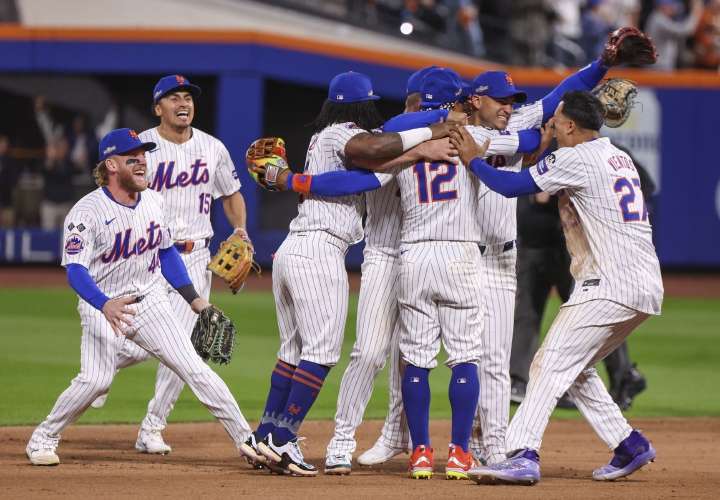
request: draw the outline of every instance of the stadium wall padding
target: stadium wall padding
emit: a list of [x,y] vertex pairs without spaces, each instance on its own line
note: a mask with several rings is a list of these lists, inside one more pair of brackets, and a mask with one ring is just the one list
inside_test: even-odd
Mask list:
[[[263,82],[266,78],[323,88],[335,74],[352,69],[371,75],[377,95],[402,99],[406,79],[412,71],[408,60],[378,63],[375,57],[364,60],[357,54],[343,55],[336,50],[325,53],[320,49],[310,52],[256,42],[212,43],[197,41],[150,42],[81,40],[41,39],[4,34],[0,29],[0,71],[7,73],[112,74],[151,74],[184,73],[188,75],[215,75],[218,79],[216,135],[226,144],[238,169],[249,211],[249,227],[262,265],[269,265],[273,253],[284,237],[282,231],[260,231],[257,222],[257,192],[244,167],[244,153],[247,145],[263,132]],[[720,267],[720,167],[715,147],[719,145],[720,78],[701,76],[694,80],[686,75],[677,76],[635,71],[633,75],[647,88],[653,91],[661,110],[656,138],[661,189],[656,197],[654,219],[656,246],[663,265],[689,267]],[[60,235],[41,231],[20,230],[0,231],[0,262],[57,261],[60,249]],[[540,97],[564,74],[510,68],[517,84],[527,89],[532,98]],[[230,228],[216,205],[213,216],[216,227],[216,241],[225,237]],[[348,263],[356,268],[361,261],[361,244],[348,253]],[[472,69],[462,68],[464,75],[469,77]],[[426,64],[439,61],[422,61]]]

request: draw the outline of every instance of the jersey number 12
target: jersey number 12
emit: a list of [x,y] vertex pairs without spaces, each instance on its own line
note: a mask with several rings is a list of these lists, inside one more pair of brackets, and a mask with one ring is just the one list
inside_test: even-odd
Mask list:
[[[412,168],[416,177],[418,190],[418,195],[420,203],[425,203],[452,200],[457,199],[457,190],[443,190],[443,184],[452,181],[455,177],[457,173],[457,166],[453,164],[442,162],[419,162]],[[428,190],[428,177],[432,177],[430,184]],[[444,172],[440,170],[444,168]]]

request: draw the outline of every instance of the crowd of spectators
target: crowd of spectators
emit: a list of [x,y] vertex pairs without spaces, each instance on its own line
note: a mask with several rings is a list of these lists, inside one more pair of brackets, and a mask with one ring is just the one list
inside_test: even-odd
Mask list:
[[397,34],[462,52],[474,56],[517,65],[549,67],[580,66],[596,58],[602,49],[608,33],[621,26],[637,26],[646,31],[656,41],[660,57],[655,69],[662,70],[691,67],[718,70],[720,61],[720,0],[408,0],[346,0],[347,16],[352,22],[372,28],[382,27]]
[[116,108],[111,108],[100,124],[90,127],[84,114],[75,114],[67,123],[56,120],[43,95],[34,99],[34,110],[36,126],[44,144],[43,148],[14,148],[8,135],[0,134],[0,227],[38,227],[48,230],[61,228],[65,216],[75,201],[94,188],[91,172],[97,160],[97,141],[106,133],[117,126],[118,117]]

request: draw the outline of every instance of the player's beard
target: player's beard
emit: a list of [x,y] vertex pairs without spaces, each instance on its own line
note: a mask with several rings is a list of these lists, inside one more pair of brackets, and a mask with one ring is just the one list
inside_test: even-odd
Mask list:
[[142,180],[135,177],[131,169],[124,168],[119,171],[118,180],[120,187],[127,191],[132,193],[144,191],[148,186],[148,182],[144,175]]

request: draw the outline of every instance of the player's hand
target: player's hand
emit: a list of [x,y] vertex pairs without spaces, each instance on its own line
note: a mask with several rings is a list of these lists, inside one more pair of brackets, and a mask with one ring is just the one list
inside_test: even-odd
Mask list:
[[527,154],[523,157],[523,166],[533,165],[536,164],[544,152],[550,147],[555,136],[554,131],[554,118],[551,118],[545,125],[541,127],[541,138],[539,146],[534,152]]
[[201,311],[211,306],[211,304],[206,300],[200,297],[199,297],[195,299],[194,299],[190,305],[191,309],[197,314],[200,314]]
[[458,124],[453,122],[446,121],[444,122],[433,124],[429,127],[432,132],[432,139],[438,139],[450,136],[450,131],[458,129]]
[[468,116],[465,112],[457,111],[450,110],[447,117],[446,122],[450,122],[457,123],[461,125],[466,125],[468,122]]
[[439,161],[454,164],[458,164],[458,153],[454,146],[452,146],[448,137],[441,139],[427,141],[416,146],[416,151],[420,158],[429,161]]
[[102,313],[108,321],[116,334],[116,335],[121,336],[125,335],[124,330],[132,326],[132,318],[136,313],[129,305],[137,302],[137,297],[133,296],[125,296],[108,300],[102,308]]
[[460,127],[450,133],[450,141],[457,151],[461,161],[467,166],[476,157],[484,157],[490,142],[489,138],[484,144],[479,145],[464,127]]

